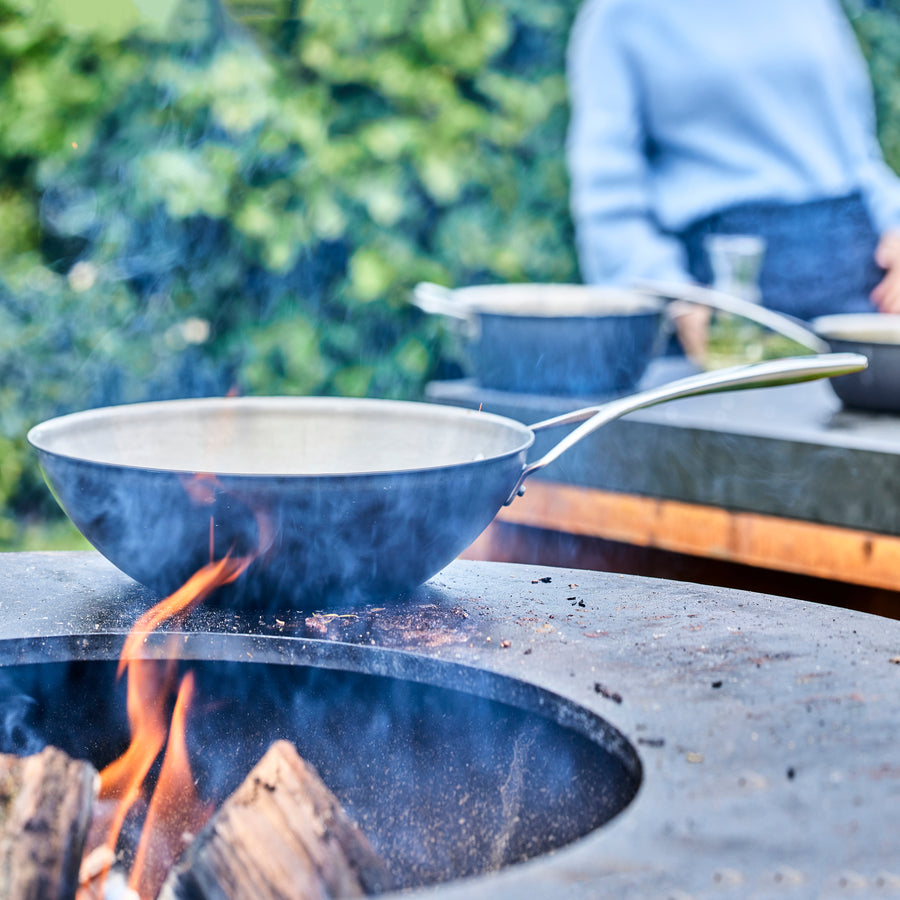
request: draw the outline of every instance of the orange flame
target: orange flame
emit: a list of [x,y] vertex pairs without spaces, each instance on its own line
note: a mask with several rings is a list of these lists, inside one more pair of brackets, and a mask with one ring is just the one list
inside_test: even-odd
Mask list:
[[[100,799],[114,800],[118,804],[106,829],[104,843],[113,858],[125,818],[142,794],[145,779],[168,738],[168,746],[143,828],[130,882],[142,898],[154,898],[169,866],[176,856],[182,833],[201,825],[210,812],[196,797],[184,739],[184,720],[193,690],[193,678],[189,672],[179,690],[170,727],[166,710],[176,687],[177,665],[174,652],[167,652],[165,661],[141,659],[141,650],[149,634],[167,622],[179,624],[214,590],[237,579],[253,561],[253,556],[235,558],[228,556],[201,568],[180,588],[141,616],[127,637],[119,660],[118,677],[128,671],[127,710],[132,740],[126,752],[100,772]],[[170,823],[167,819],[174,811],[175,817]]]
[[147,660],[134,660],[130,669],[127,694],[127,707],[132,740],[126,752],[100,773],[100,799],[115,799],[117,806],[107,829],[105,844],[113,854],[126,816],[140,796],[144,780],[164,744],[168,727],[164,709],[175,673],[174,660],[163,666]]
[[139,647],[146,641],[146,636],[168,621],[179,624],[210,594],[218,588],[234,581],[243,573],[253,560],[253,556],[233,558],[226,555],[222,560],[204,565],[179,589],[142,615],[137,621],[126,639],[119,662],[118,675],[122,674],[132,661],[137,659]]
[[207,473],[196,473],[189,476],[184,476],[180,478],[182,486],[192,501],[197,505],[204,506],[212,505],[215,501],[218,482],[215,475]]
[[128,886],[141,897],[156,897],[170,868],[179,859],[186,838],[194,834],[205,824],[213,810],[212,805],[203,803],[198,797],[192,775],[186,746],[185,719],[194,691],[194,674],[189,671],[181,682],[173,714],[165,756],[144,823]]

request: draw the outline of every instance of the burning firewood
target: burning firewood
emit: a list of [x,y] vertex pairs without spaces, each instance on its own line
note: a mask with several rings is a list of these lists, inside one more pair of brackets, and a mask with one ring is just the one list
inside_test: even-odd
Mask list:
[[37,754],[26,757],[0,754],[0,896],[6,900],[70,900],[75,896],[78,883],[78,873],[99,782],[96,770],[88,762],[75,760],[59,749],[50,747]]
[[328,900],[374,894],[394,887],[386,867],[357,826],[348,817],[331,791],[322,783],[314,769],[303,761],[291,743],[277,740],[197,836],[170,874],[159,895],[159,900],[263,900],[290,897],[300,900]]

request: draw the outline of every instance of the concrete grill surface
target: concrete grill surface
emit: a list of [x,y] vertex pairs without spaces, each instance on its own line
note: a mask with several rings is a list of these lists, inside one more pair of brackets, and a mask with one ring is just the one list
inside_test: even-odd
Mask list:
[[[213,652],[227,654],[235,635],[251,641],[255,652],[284,660],[294,643],[333,649],[354,645],[360,657],[385,651],[380,663],[440,681],[443,663],[510,676],[555,693],[603,717],[633,744],[643,764],[643,782],[633,802],[606,826],[562,849],[492,874],[402,895],[441,898],[785,898],[900,896],[900,621],[777,597],[686,583],[575,570],[457,561],[409,597],[356,609],[252,614],[201,608],[183,629]],[[94,553],[13,553],[0,556],[0,663],[41,660],[42,641],[78,652],[85,634],[114,648],[153,597]]]

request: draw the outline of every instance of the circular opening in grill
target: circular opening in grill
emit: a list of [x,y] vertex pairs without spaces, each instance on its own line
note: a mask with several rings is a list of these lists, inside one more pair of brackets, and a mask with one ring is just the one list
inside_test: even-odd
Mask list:
[[[641,780],[640,763],[632,745],[605,720],[561,697],[521,681],[412,654],[311,641],[192,634],[184,637],[187,657],[178,664],[194,671],[197,689],[188,727],[188,749],[200,793],[220,803],[240,782],[276,738],[291,740],[355,819],[403,887],[422,886],[492,871],[561,847],[598,828],[624,809],[636,794]],[[21,661],[0,667],[0,722],[4,752],[31,753],[50,743],[101,768],[122,753],[129,741],[123,680],[116,680],[117,636],[87,635],[78,638],[0,642],[0,657]]]

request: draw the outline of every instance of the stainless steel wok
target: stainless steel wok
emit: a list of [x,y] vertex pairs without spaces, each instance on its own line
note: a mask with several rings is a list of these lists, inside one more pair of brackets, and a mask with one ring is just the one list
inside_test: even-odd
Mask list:
[[667,301],[681,299],[740,316],[781,333],[815,352],[828,352],[830,346],[804,326],[758,304],[697,286],[643,280],[631,287],[572,284],[499,284],[450,289],[426,282],[416,285],[411,301],[425,312],[443,315],[462,322],[470,339],[469,353],[476,382],[483,388],[505,391],[576,396],[607,396],[633,390],[654,358],[664,349],[678,309]]
[[[831,376],[864,368],[865,358],[855,354],[833,354],[774,361],[695,375],[661,387],[532,425],[477,411],[430,404],[375,400],[276,397],[181,400],[96,409],[61,417],[35,426],[28,434],[55,498],[88,540],[122,571],[162,594],[175,590],[205,563],[228,553],[254,556],[255,560],[236,583],[217,596],[231,606],[315,608],[392,596],[420,585],[459,555],[521,489],[523,481],[601,425],[634,410],[681,397],[731,389],[759,387]],[[581,422],[543,457],[529,464],[525,459],[538,429]]]

